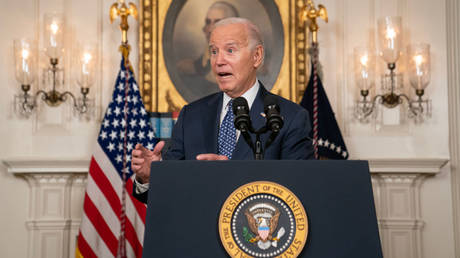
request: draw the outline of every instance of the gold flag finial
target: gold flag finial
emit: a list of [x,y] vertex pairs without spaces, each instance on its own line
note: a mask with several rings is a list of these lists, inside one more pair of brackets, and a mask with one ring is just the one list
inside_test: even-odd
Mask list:
[[120,0],[113,4],[110,8],[110,22],[112,23],[118,16],[121,19],[120,24],[120,28],[122,32],[122,44],[120,47],[120,51],[121,51],[126,63],[128,60],[128,56],[130,51],[130,47],[128,43],[127,32],[129,28],[128,21],[128,16],[133,16],[137,21],[138,13],[136,5],[131,2],[127,6],[124,0]]
[[299,19],[301,24],[304,25],[308,20],[309,22],[309,28],[312,33],[312,39],[313,43],[317,43],[317,33],[319,29],[319,27],[316,20],[318,17],[322,19],[327,23],[328,21],[328,16],[326,8],[322,5],[320,4],[318,5],[318,9],[316,9],[312,1],[313,0],[306,0],[306,1],[305,5],[301,8]]

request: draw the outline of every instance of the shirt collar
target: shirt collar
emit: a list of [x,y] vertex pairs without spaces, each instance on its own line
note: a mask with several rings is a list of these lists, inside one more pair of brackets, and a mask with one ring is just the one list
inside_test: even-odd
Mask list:
[[[252,87],[244,93],[241,97],[243,97],[247,100],[249,108],[251,108],[254,101],[256,97],[260,87],[260,84],[257,78],[256,79],[256,80]],[[223,110],[225,110],[226,109],[229,102],[232,98],[225,93],[223,95]]]

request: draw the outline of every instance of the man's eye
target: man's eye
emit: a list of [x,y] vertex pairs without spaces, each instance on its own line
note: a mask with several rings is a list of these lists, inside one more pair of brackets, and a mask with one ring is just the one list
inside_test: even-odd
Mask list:
[[234,51],[235,50],[231,48],[229,49],[228,50],[229,53],[233,53]]
[[210,51],[212,55],[213,55],[217,54],[217,50],[213,49],[210,49],[212,50]]

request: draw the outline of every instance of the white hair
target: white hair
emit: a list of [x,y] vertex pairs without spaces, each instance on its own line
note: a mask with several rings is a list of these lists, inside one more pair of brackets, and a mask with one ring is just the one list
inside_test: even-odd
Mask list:
[[245,25],[248,34],[249,46],[251,50],[255,50],[256,47],[260,45],[264,48],[264,43],[262,35],[260,32],[259,28],[251,21],[245,18],[237,17],[229,17],[231,18],[226,18],[221,20],[215,24],[211,32],[215,30],[216,28],[227,25],[234,24],[241,24]]

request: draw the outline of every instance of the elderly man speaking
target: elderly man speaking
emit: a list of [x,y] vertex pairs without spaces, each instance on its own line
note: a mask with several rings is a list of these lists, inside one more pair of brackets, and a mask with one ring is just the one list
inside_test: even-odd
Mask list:
[[[162,157],[161,152],[165,142],[159,142],[152,152],[139,144],[132,152],[132,170],[136,175],[134,196],[146,203],[151,161],[193,159],[202,160],[237,160],[254,159],[250,148],[233,125],[232,103],[234,98],[243,97],[247,100],[250,109],[250,114],[254,128],[259,128],[265,124],[265,119],[262,115],[264,110],[264,98],[269,95],[275,96],[280,107],[281,114],[284,118],[284,126],[275,140],[265,151],[265,159],[312,159],[312,143],[308,136],[311,129],[308,112],[300,106],[281,97],[274,95],[266,90],[261,82],[257,80],[256,74],[264,59],[264,45],[260,30],[250,21],[243,18],[227,18],[216,23],[211,33],[209,44],[209,49],[211,57],[211,67],[221,92],[213,94],[184,106],[173,129],[170,147]],[[263,143],[267,141],[269,135],[265,135],[261,137]]]

